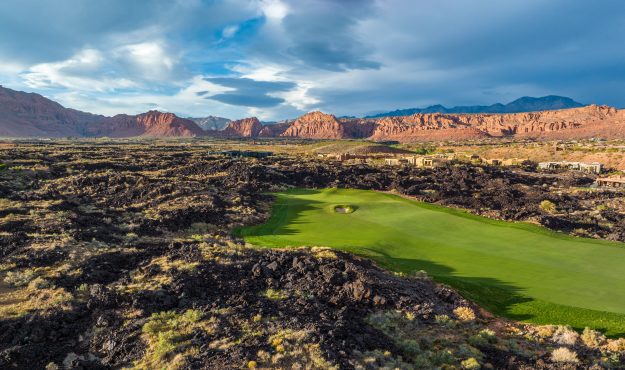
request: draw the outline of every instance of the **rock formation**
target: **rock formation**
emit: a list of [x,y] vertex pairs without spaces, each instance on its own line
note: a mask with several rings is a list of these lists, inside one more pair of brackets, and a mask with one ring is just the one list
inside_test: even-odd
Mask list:
[[223,131],[223,135],[227,137],[258,137],[260,132],[263,127],[262,123],[255,117],[250,117],[252,118],[247,118],[230,122]]
[[279,136],[304,138],[331,139],[359,138],[380,141],[387,140],[410,141],[468,140],[492,137],[511,137],[555,139],[572,139],[598,137],[607,138],[625,138],[625,111],[605,106],[590,105],[586,107],[540,112],[505,114],[451,114],[433,113],[396,117],[386,117],[378,119],[356,119],[346,118],[338,120],[333,116],[319,112],[313,112],[300,117]]
[[[610,107],[593,105],[576,108],[523,113],[509,113],[495,114],[417,113],[412,115],[377,118],[338,118],[333,115],[317,111],[305,114],[296,120],[264,125],[255,117],[230,122],[223,130],[204,130],[191,120],[180,118],[173,114],[153,111],[138,115],[118,115],[114,117],[99,116],[66,108],[40,95],[20,92],[0,87],[0,137],[62,137],[66,136],[89,137],[122,137],[145,136],[184,137],[207,136],[233,138],[277,137],[311,139],[355,139],[411,141],[470,140],[493,137],[510,137],[548,139],[625,138],[625,111]],[[540,102],[532,100],[510,103],[512,110],[528,104],[538,107]],[[570,104],[556,99],[553,104]]]
[[87,132],[88,136],[127,137],[141,136],[150,137],[191,137],[202,136],[206,133],[196,124],[190,120],[181,118],[171,113],[164,113],[156,111],[151,111],[134,116],[126,115],[117,115],[111,118],[107,118],[96,124],[90,125]]
[[292,137],[313,139],[338,139],[349,138],[346,134],[344,125],[339,122],[334,115],[327,114],[317,111],[306,114],[300,117],[291,124],[280,136],[285,137]]
[[89,124],[103,119],[105,117],[66,108],[57,103],[38,94],[16,91],[0,86],[0,137],[51,137],[84,136],[85,127]]

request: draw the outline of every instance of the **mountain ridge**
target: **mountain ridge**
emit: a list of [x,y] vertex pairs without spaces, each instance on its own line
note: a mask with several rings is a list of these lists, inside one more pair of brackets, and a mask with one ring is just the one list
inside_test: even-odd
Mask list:
[[551,95],[540,97],[533,97],[525,96],[517,99],[507,104],[497,103],[490,105],[458,106],[448,108],[440,104],[429,106],[425,108],[417,108],[399,109],[394,111],[365,116],[364,118],[379,118],[395,116],[405,116],[420,113],[462,113],[466,114],[477,113],[516,113],[573,108],[581,107],[585,105],[567,97]]
[[[205,136],[219,138],[288,138],[333,140],[338,139],[362,139],[378,141],[392,140],[406,142],[413,141],[470,140],[489,138],[504,138],[575,139],[596,137],[607,138],[625,138],[625,111],[606,106],[589,105],[581,107],[518,113],[415,113],[411,115],[374,118],[362,118],[340,117],[319,111],[309,112],[295,119],[273,124],[263,124],[256,116],[228,122],[222,129],[204,129],[192,120],[179,117],[172,113],[152,111],[136,115],[121,114],[111,117],[96,115],[67,108],[38,94],[26,93],[0,87],[0,137],[195,137]],[[546,99],[524,97],[508,104],[510,110],[522,107],[540,107]],[[552,96],[550,104],[560,107],[569,104],[581,104],[567,98]]]

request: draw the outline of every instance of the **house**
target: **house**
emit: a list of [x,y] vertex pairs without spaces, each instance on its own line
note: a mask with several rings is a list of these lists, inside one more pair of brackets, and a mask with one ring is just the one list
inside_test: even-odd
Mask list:
[[584,172],[599,174],[603,171],[602,164],[601,164],[597,162],[595,162],[588,164],[584,163],[580,163],[580,170]]
[[541,170],[549,170],[566,169],[585,172],[599,174],[603,169],[602,164],[597,162],[589,163],[576,162],[562,161],[560,162],[540,162],[537,167]]
[[268,157],[273,155],[273,152],[265,151],[257,151],[243,150],[245,151],[237,150],[229,150],[225,151],[209,152],[209,154],[220,155],[231,157],[242,157],[259,158],[263,158]]
[[437,167],[443,165],[446,160],[445,158],[438,156],[417,156],[409,158],[409,163],[417,167],[424,168],[432,168]]
[[599,187],[616,188],[625,188],[625,177],[608,177],[604,178],[598,178],[596,179],[596,183]]
[[387,158],[384,160],[386,165],[390,165],[394,166],[405,165],[410,164],[409,160],[405,158]]
[[560,162],[542,162],[538,163],[538,169],[543,170],[553,170],[561,168],[560,166]]

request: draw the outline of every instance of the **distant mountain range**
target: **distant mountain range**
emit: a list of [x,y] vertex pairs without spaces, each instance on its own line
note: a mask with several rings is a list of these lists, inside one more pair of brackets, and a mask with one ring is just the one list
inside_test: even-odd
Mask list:
[[111,117],[96,115],[63,107],[58,103],[34,93],[27,93],[13,90],[0,86],[0,137],[121,137],[148,136],[156,137],[163,136],[179,136],[184,137],[201,136],[205,131],[192,121],[178,117],[171,113],[164,113],[152,111],[137,115],[128,115],[122,114]]
[[413,108],[397,110],[390,112],[375,114],[364,118],[375,118],[399,116],[406,116],[421,113],[516,113],[576,108],[584,106],[584,104],[577,102],[570,98],[560,96],[550,95],[538,98],[530,97],[523,97],[504,105],[500,103],[484,106],[479,105],[473,106],[458,106],[451,108],[447,108],[442,105],[433,105],[426,108]]
[[[0,86],[0,137],[114,137],[196,137],[237,138],[271,138],[275,137],[309,139],[364,139],[378,141],[394,140],[401,141],[445,141],[508,137],[550,139],[574,139],[595,137],[610,138],[625,138],[625,110],[596,105],[584,106],[570,99],[561,97],[521,98],[509,104],[484,107],[427,108],[436,111],[445,108],[446,112],[415,112],[406,110],[383,117],[367,118],[339,117],[321,112],[311,112],[295,119],[269,124],[263,123],[255,117],[232,121],[219,117],[184,119],[170,113],[152,111],[136,115],[121,114],[111,117],[97,115],[66,108],[55,102],[40,95],[12,90]],[[455,111],[471,112],[475,114],[460,114]],[[506,110],[508,113],[492,113],[498,110]],[[511,113],[519,110],[529,111],[521,113]],[[489,113],[475,113],[487,109]]]

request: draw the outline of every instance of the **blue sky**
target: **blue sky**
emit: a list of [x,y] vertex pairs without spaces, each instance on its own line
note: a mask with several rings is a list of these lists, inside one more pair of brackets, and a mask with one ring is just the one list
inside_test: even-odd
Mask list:
[[354,115],[441,103],[448,106],[508,102],[521,96],[565,95],[582,102],[625,107],[625,2],[618,0],[587,1],[577,0],[449,0],[427,1],[405,0],[166,0],[141,1],[115,0],[100,1],[76,0],[4,0],[0,2],[0,84],[15,89],[40,93],[72,108],[109,115],[158,109],[186,116],[216,115],[231,118],[257,116],[267,121],[289,118],[317,109],[340,115]]

